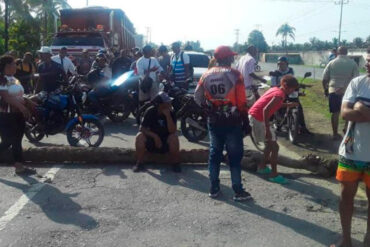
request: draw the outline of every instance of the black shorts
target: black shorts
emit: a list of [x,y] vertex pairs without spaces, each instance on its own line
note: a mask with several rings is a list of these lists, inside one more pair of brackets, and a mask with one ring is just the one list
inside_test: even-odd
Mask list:
[[329,96],[329,107],[330,113],[337,113],[341,111],[341,107],[342,103],[343,95],[339,95],[335,93],[330,93]]
[[168,136],[164,137],[160,137],[160,138],[162,142],[162,147],[158,149],[155,145],[154,139],[150,137],[145,137],[147,138],[146,143],[146,148],[148,152],[155,153],[164,154],[169,152],[169,146],[167,141],[168,137]]

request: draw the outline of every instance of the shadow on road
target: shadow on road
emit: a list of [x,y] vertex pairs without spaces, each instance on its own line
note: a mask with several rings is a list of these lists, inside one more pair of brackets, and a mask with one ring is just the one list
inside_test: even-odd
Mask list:
[[[218,200],[238,208],[246,212],[257,215],[271,221],[273,221],[282,225],[301,235],[327,246],[338,240],[338,233],[326,228],[302,219],[297,218],[283,213],[274,211],[270,209],[262,207],[255,202],[239,203],[226,198],[222,195],[233,195],[232,189],[221,184],[221,190],[223,193]],[[186,169],[186,176],[180,175],[176,175],[172,173],[162,173],[159,175],[147,170],[149,175],[164,183],[171,185],[178,185],[206,194],[209,192],[209,179],[205,176],[191,169]],[[310,190],[314,190],[312,185],[300,185],[296,183],[290,186],[299,186],[297,191],[305,189],[304,191],[310,187]],[[355,244],[361,244],[357,241],[354,241]],[[332,197],[328,191],[326,193]]]
[[[60,190],[53,186],[48,184],[44,184],[44,186],[35,196],[30,198],[31,201],[40,207],[47,217],[54,222],[61,224],[70,225],[74,225],[83,229],[87,230],[91,230],[98,227],[98,223],[95,219],[88,215],[82,213],[79,211],[83,208],[71,199],[72,198],[77,196],[79,194],[74,194],[62,193]],[[27,193],[32,188],[28,185],[23,184],[7,180],[0,178],[0,182],[8,186],[19,189],[26,195],[28,195]],[[31,185],[39,184],[38,180],[32,177],[21,177]]]

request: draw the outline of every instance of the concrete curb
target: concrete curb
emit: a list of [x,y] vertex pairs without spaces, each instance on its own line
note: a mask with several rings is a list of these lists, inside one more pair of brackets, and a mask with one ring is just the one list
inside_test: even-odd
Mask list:
[[[96,164],[134,164],[136,161],[134,149],[112,148],[101,147],[99,148],[80,148],[64,146],[62,147],[43,147],[29,148],[24,150],[24,161],[34,163],[73,163]],[[326,160],[312,154],[303,157],[298,160],[283,156],[279,156],[278,164],[297,169],[303,169],[324,177],[329,177],[334,175],[337,167],[337,160]],[[194,149],[192,150],[181,150],[180,153],[182,164],[207,164],[209,151],[205,149]],[[248,170],[255,171],[262,158],[262,154],[256,151],[246,150],[242,162],[242,167]],[[166,164],[169,156],[156,154],[150,154],[145,161],[152,164]],[[11,162],[12,154],[8,151],[0,154],[0,163],[7,163]]]

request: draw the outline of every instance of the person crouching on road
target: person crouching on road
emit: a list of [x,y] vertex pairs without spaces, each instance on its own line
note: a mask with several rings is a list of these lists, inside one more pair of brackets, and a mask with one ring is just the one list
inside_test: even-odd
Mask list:
[[[295,107],[299,104],[297,102],[283,103],[287,95],[291,94],[293,92],[298,88],[299,84],[295,77],[286,74],[281,80],[281,86],[271,88],[258,99],[249,111],[250,124],[252,128],[252,134],[257,142],[265,142],[266,146],[264,152],[264,158],[262,163],[258,167],[257,173],[262,174],[270,174],[269,181],[281,184],[286,184],[287,182],[285,178],[277,173],[277,162],[279,147],[274,129],[270,125],[270,118],[282,107]],[[267,166],[267,162],[270,162],[272,170]]]
[[172,166],[174,172],[181,172],[179,156],[179,139],[176,133],[177,129],[176,122],[176,118],[171,105],[172,98],[170,98],[165,92],[161,92],[152,100],[153,106],[149,107],[144,114],[143,120],[140,128],[140,132],[137,134],[135,142],[137,158],[137,162],[133,169],[134,172],[139,172],[143,167],[144,156],[147,152],[164,154],[169,153],[168,161]]
[[251,199],[251,195],[243,189],[241,178],[241,162],[244,150],[243,143],[242,116],[247,114],[245,88],[242,77],[240,72],[231,68],[231,65],[234,61],[235,54],[228,46],[219,46],[215,52],[215,57],[219,65],[208,70],[202,77],[199,82],[195,91],[195,101],[208,113],[208,127],[210,139],[209,168],[209,174],[211,185],[209,196],[216,199],[220,192],[220,182],[219,178],[220,168],[220,164],[223,158],[223,154],[224,146],[226,145],[231,173],[232,187],[235,193],[234,200],[241,201]]

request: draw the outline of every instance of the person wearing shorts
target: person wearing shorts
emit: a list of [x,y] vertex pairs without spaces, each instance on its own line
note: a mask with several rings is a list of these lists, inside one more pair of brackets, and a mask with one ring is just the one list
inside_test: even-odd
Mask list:
[[349,50],[345,47],[338,47],[338,56],[334,59],[328,63],[323,73],[323,79],[322,83],[324,88],[325,96],[327,96],[329,100],[329,108],[331,115],[331,120],[333,135],[333,140],[341,140],[341,137],[338,132],[339,118],[342,103],[342,99],[345,91],[348,85],[351,80],[359,75],[358,67],[355,61],[347,56]]
[[[344,247],[348,247],[352,246],[351,235],[351,224],[354,207],[354,200],[358,187],[359,182],[362,181],[366,184],[366,194],[370,202],[370,110],[370,49],[369,47],[366,62],[367,75],[357,77],[351,81],[344,95],[341,110],[341,115],[345,121],[349,121],[347,130],[339,149],[339,161],[336,178],[341,184],[341,195],[339,207],[342,229],[342,238],[338,244],[331,245],[331,247],[339,246]],[[370,221],[368,215],[367,222],[368,228],[364,238],[364,242],[363,246],[370,246]]]
[[139,172],[143,167],[144,156],[148,153],[170,154],[168,160],[172,165],[174,172],[181,172],[179,156],[179,140],[176,134],[177,129],[176,124],[176,118],[171,105],[172,100],[165,92],[161,92],[152,100],[153,106],[149,107],[144,114],[142,124],[141,124],[139,133],[137,134],[135,142],[137,158],[137,162],[133,169],[134,172]]
[[[294,76],[286,75],[281,80],[281,87],[274,87],[270,89],[258,99],[249,111],[250,124],[252,128],[252,134],[257,142],[265,142],[266,146],[264,152],[264,158],[262,163],[258,167],[257,172],[261,174],[269,174],[269,181],[281,184],[285,184],[287,182],[285,178],[277,173],[277,160],[279,147],[274,129],[271,128],[270,123],[270,119],[276,111],[277,112],[281,107],[292,107],[297,106],[298,102],[284,103],[285,97],[295,91],[298,87],[298,82]],[[271,170],[267,165],[268,161],[271,165]]]

